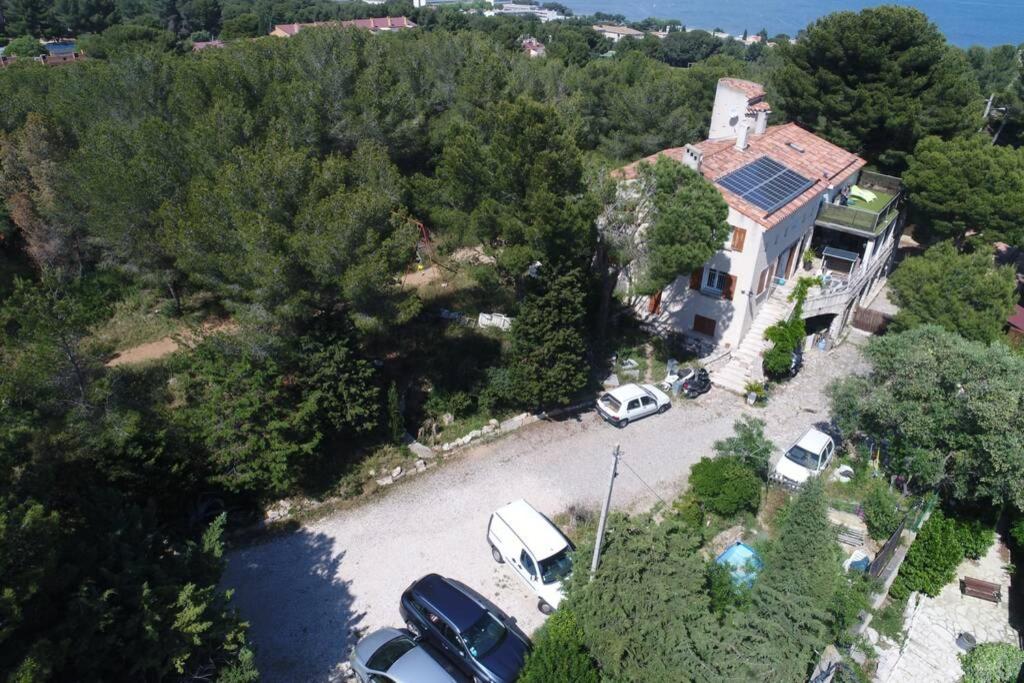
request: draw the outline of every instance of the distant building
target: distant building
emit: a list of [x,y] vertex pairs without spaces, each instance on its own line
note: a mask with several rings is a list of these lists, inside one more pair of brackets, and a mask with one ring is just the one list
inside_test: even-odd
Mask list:
[[524,53],[528,56],[532,58],[545,56],[546,50],[545,45],[532,37],[527,37],[522,42],[522,48]]
[[223,41],[219,40],[212,40],[210,41],[201,41],[193,42],[192,47],[192,52],[198,52],[210,48],[222,48],[227,44]]
[[[87,58],[84,52],[72,52],[61,54],[51,54],[34,57],[32,60],[47,66],[58,66],[83,61]],[[13,64],[17,61],[17,57],[12,55],[8,56],[0,55],[0,68],[4,68]]]
[[505,15],[518,16],[535,16],[543,23],[550,21],[565,19],[566,16],[554,10],[542,8],[535,5],[518,4],[513,3],[506,4],[484,12],[485,16]]
[[[809,276],[821,276],[823,285],[811,290],[803,305],[802,317],[812,319],[820,334],[835,340],[861,303],[878,291],[889,271],[902,228],[903,187],[900,179],[863,170],[865,160],[793,124],[767,126],[770,109],[761,84],[727,77],[718,82],[709,134],[705,141],[663,151],[615,172],[624,182],[619,191],[629,196],[631,180],[639,176],[638,164],[665,156],[698,171],[717,188],[728,206],[727,221],[731,230],[721,249],[696,271],[680,275],[660,292],[639,302],[636,311],[653,331],[664,334],[678,333],[697,341],[712,354],[727,360],[711,377],[716,385],[741,394],[747,382],[761,379],[762,354],[770,344],[763,339],[765,328],[792,315],[795,305],[788,297],[801,274],[801,263]],[[641,241],[644,225],[635,231],[634,240]]]
[[1013,312],[1007,319],[1008,332],[1011,338],[1019,343],[1024,343],[1024,306],[1016,305]]
[[341,28],[355,27],[368,30],[373,33],[394,31],[415,28],[416,24],[403,15],[398,17],[385,17],[339,21],[283,24],[275,25],[270,35],[280,37],[292,37],[304,28],[322,26]]
[[604,37],[609,39],[616,43],[625,38],[634,39],[638,39],[644,36],[644,32],[624,26],[604,25],[594,25],[592,28]]

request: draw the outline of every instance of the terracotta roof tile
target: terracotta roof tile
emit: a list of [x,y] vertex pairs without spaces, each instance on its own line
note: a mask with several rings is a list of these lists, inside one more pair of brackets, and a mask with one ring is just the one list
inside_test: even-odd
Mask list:
[[279,35],[293,36],[304,28],[317,26],[354,27],[366,29],[371,31],[392,30],[413,28],[417,26],[413,21],[404,16],[392,17],[382,17],[331,22],[296,23],[275,25],[272,33]]
[[[770,214],[717,185],[730,207],[767,228],[771,228],[820,195],[828,185],[841,182],[864,166],[866,162],[857,156],[801,128],[794,123],[769,127],[762,136],[751,135],[746,150],[736,150],[734,140],[704,141],[693,146],[703,153],[701,172],[707,179],[713,182],[763,156],[767,156],[814,181],[814,185],[782,207]],[[626,166],[615,172],[615,177],[626,180],[636,178],[638,174],[637,166],[641,163],[653,163],[661,155],[681,162],[686,154],[684,146],[664,150]]]
[[754,99],[764,97],[766,93],[762,85],[751,81],[734,78],[722,78],[719,82],[742,92],[747,95],[749,99]]

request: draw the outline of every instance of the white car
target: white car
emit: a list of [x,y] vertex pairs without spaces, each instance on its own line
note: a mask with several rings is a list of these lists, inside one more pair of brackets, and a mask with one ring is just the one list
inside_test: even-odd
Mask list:
[[571,543],[555,525],[524,500],[518,500],[504,506],[492,514],[488,523],[487,536],[492,555],[496,562],[509,564],[539,598],[538,609],[545,614],[551,614],[562,600],[562,582],[572,571],[571,553],[574,549]]
[[602,395],[597,402],[597,411],[605,420],[619,427],[625,427],[632,421],[656,413],[662,413],[668,410],[671,405],[671,400],[668,395],[653,385],[631,383],[616,388]]
[[774,466],[771,476],[772,480],[789,488],[797,489],[809,479],[818,475],[828,467],[834,454],[835,446],[833,439],[828,435],[812,427],[806,432],[788,449]]

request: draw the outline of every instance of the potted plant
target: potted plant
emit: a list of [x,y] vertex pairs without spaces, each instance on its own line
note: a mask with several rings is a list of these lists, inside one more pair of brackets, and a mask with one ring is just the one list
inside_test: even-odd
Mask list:
[[812,248],[809,247],[804,253],[802,257],[803,265],[805,270],[808,271],[812,270],[814,261],[818,256],[817,252]]

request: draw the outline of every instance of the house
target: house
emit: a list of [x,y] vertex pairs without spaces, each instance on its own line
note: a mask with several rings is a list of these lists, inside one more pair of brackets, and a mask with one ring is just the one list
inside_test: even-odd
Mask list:
[[211,48],[220,48],[225,47],[226,43],[221,40],[212,40],[210,41],[203,41],[193,42],[192,47],[192,52],[199,52]]
[[[543,8],[536,5],[531,5],[511,3],[506,3],[485,11],[484,16],[508,15],[513,16],[535,16],[543,23],[555,20],[561,20],[566,18],[565,15],[555,10]],[[420,2],[426,0],[414,0],[414,2]]]
[[527,56],[532,58],[545,56],[546,50],[545,45],[532,37],[527,37],[522,42],[522,50]]
[[283,24],[275,25],[270,35],[280,37],[292,37],[304,28],[319,26],[326,26],[338,28],[354,27],[368,30],[372,33],[387,32],[415,28],[416,24],[406,17],[400,16],[398,17],[385,17],[339,21]]
[[1024,306],[1016,305],[1013,312],[1007,319],[1008,333],[1015,342],[1024,344]]
[[638,177],[637,165],[666,155],[696,170],[715,185],[728,205],[727,220],[732,229],[721,250],[694,272],[680,275],[655,297],[641,301],[636,309],[651,329],[662,334],[681,333],[721,358],[724,366],[712,375],[715,384],[742,394],[747,382],[761,378],[761,357],[768,344],[763,338],[764,329],[792,314],[795,304],[788,299],[806,258],[807,275],[821,275],[824,285],[811,290],[803,306],[803,315],[834,340],[861,301],[879,288],[890,266],[901,227],[902,184],[899,179],[864,171],[866,161],[793,124],[768,126],[771,109],[761,84],[725,77],[718,82],[708,139],[700,143],[666,150],[618,170],[618,177],[627,183]]
[[[80,51],[57,54],[52,54],[37,56],[31,59],[37,62],[49,66],[58,66],[83,61],[86,59],[85,53]],[[11,65],[17,61],[17,57],[0,55],[0,69]]]
[[594,25],[592,28],[604,37],[609,39],[616,43],[625,38],[638,39],[644,37],[644,32],[624,26],[604,25]]

